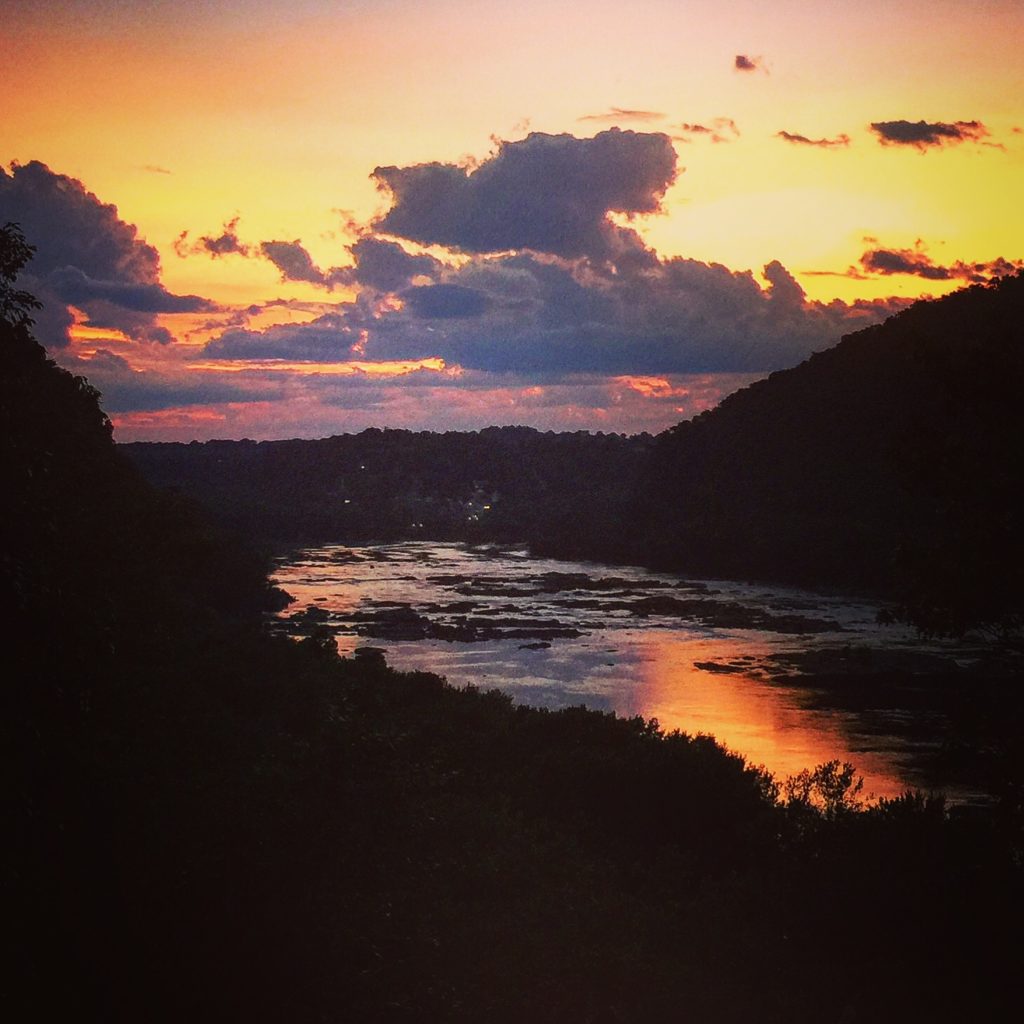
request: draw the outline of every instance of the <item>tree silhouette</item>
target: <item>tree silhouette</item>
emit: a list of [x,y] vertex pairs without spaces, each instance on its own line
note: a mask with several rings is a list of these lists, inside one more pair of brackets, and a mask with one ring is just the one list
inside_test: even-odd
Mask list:
[[14,326],[29,326],[32,322],[31,311],[41,308],[41,304],[32,294],[14,287],[16,279],[35,252],[35,248],[27,242],[18,224],[9,221],[0,230],[0,319]]

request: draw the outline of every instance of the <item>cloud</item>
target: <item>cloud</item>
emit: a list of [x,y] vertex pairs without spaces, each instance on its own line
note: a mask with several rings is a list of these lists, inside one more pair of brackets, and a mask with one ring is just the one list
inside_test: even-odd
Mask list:
[[80,308],[85,308],[98,301],[126,310],[142,313],[184,313],[213,311],[218,307],[210,301],[194,295],[181,296],[168,293],[161,284],[128,283],[93,279],[76,267],[66,266],[53,271],[45,278],[46,285],[65,303]]
[[170,170],[157,165],[148,164],[143,166],[143,170],[149,173],[152,173],[164,175],[169,175],[173,173]]
[[190,245],[187,241],[188,231],[183,231],[174,242],[174,249],[178,256],[183,258],[195,254],[204,254],[216,258],[231,254],[246,256],[251,255],[252,250],[238,238],[237,228],[240,218],[236,216],[224,224],[220,235],[204,235]]
[[0,166],[0,221],[18,221],[37,253],[21,278],[23,287],[37,295],[45,306],[36,319],[36,334],[43,343],[52,347],[67,346],[73,318],[69,306],[74,306],[86,313],[90,325],[118,330],[135,340],[170,341],[169,331],[155,322],[158,313],[215,308],[197,296],[174,296],[161,286],[159,254],[139,237],[135,227],[121,220],[115,206],[103,203],[74,178],[55,173],[36,160],[24,165],[12,164],[9,173]]
[[525,249],[567,257],[611,258],[624,251],[644,249],[636,233],[609,220],[610,212],[630,216],[659,212],[663,195],[676,178],[676,155],[668,136],[660,133],[640,133],[612,128],[586,140],[572,136],[532,133],[522,141],[501,143],[496,152],[471,170],[455,164],[432,163],[403,167],[379,167],[372,173],[379,187],[391,197],[392,207],[374,223],[378,232],[425,244],[437,244],[475,254]]
[[923,152],[932,147],[941,147],[948,144],[953,145],[968,141],[982,142],[990,136],[990,132],[984,124],[977,120],[948,123],[940,122],[931,123],[923,121],[912,122],[905,120],[897,120],[871,123],[870,127],[882,145],[911,146]]
[[[353,265],[321,270],[300,241],[269,240],[251,246],[239,238],[237,228],[240,218],[236,217],[225,223],[219,235],[204,235],[191,244],[188,240],[188,231],[183,231],[174,242],[174,249],[181,258],[201,253],[216,258],[231,254],[267,259],[279,270],[283,281],[305,282],[330,290],[341,285],[362,285],[386,292],[397,291],[409,285],[414,278],[434,278],[441,263],[427,254],[412,255],[396,242],[364,234],[348,247],[353,259]],[[364,230],[353,223],[349,227],[354,231]]]
[[350,303],[346,308],[346,313],[328,313],[300,325],[288,324],[274,326],[260,332],[231,328],[204,346],[203,355],[213,359],[283,359],[297,361],[335,362],[356,358],[362,325],[356,305]]
[[734,70],[742,72],[752,72],[761,71],[768,75],[768,70],[764,63],[763,58],[759,56],[753,57],[742,54],[737,54],[734,59],[733,66]]
[[318,361],[439,359],[469,371],[542,375],[557,380],[584,373],[611,375],[645,375],[766,372],[791,365],[838,340],[841,334],[879,320],[895,310],[891,304],[810,303],[794,277],[776,260],[764,267],[763,285],[749,272],[736,273],[721,265],[678,258],[612,266],[584,259],[573,261],[525,252],[510,255],[478,256],[444,270],[444,281],[399,292],[400,304],[345,303],[308,324],[277,326],[264,331],[229,330],[207,345],[204,354],[213,359],[277,359]]
[[715,144],[732,142],[739,138],[741,133],[733,119],[724,117],[715,117],[708,126],[700,123],[681,123],[674,128],[678,134],[673,137],[679,141],[690,142],[697,138],[706,138]]
[[237,403],[266,400],[281,395],[283,391],[281,383],[253,377],[241,378],[236,374],[197,373],[181,367],[172,372],[157,370],[136,370],[121,356],[104,349],[98,349],[88,358],[81,358],[66,352],[60,354],[59,361],[64,368],[86,377],[101,392],[101,404],[107,414],[161,410],[224,403]]
[[960,280],[970,283],[981,283],[1015,272],[1024,266],[1024,261],[1019,260],[1013,261],[1000,257],[992,261],[967,263],[959,260],[949,265],[936,264],[921,248],[911,249],[878,249],[869,250],[862,255],[859,263],[865,272],[878,275],[906,274],[930,280]]
[[326,271],[319,269],[299,240],[289,242],[272,240],[260,243],[260,253],[274,264],[280,272],[283,280],[306,282],[332,290],[336,285],[348,283],[351,278],[350,268],[333,267]]
[[579,121],[591,121],[609,123],[620,123],[624,121],[641,122],[648,123],[665,119],[666,114],[662,112],[613,107],[605,113],[584,115],[578,118]]
[[813,139],[800,134],[796,134],[782,130],[776,133],[776,137],[780,138],[789,143],[799,145],[803,145],[822,148],[841,148],[848,147],[851,141],[849,136],[844,133],[839,135],[832,139],[825,138]]
[[352,282],[371,287],[383,292],[397,291],[405,287],[416,277],[436,278],[442,265],[439,261],[428,255],[412,255],[397,243],[368,235],[359,239],[348,248],[355,262],[350,275]]
[[479,290],[454,284],[438,284],[410,288],[400,293],[414,314],[421,318],[444,319],[477,317],[484,313],[488,306],[487,296]]

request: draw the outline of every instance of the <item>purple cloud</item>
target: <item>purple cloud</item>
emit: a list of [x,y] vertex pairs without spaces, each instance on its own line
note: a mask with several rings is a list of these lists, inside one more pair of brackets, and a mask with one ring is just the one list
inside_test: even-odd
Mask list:
[[348,283],[351,278],[350,268],[334,267],[324,271],[317,267],[308,252],[298,239],[290,242],[284,241],[265,241],[260,244],[260,253],[277,267],[284,281],[292,281],[307,282],[331,290],[337,285]]
[[741,134],[736,123],[733,119],[724,117],[716,117],[707,125],[699,123],[682,123],[674,127],[679,134],[673,136],[679,141],[690,142],[697,138],[706,138],[715,144],[732,142],[739,138]]
[[929,280],[960,280],[970,283],[983,283],[1014,272],[1024,267],[1024,260],[1013,261],[1000,257],[992,261],[967,263],[959,260],[949,265],[936,264],[926,253],[919,249],[888,249],[879,248],[866,251],[859,260],[864,272],[881,275],[901,274],[917,276]]
[[751,72],[762,71],[767,75],[768,71],[762,57],[753,57],[742,54],[737,54],[734,59],[733,66],[734,70],[742,72]]
[[44,164],[34,161],[24,165],[12,164],[9,173],[0,166],[0,221],[18,221],[30,243],[36,247],[35,257],[22,275],[23,286],[43,301],[43,309],[36,317],[36,334],[43,343],[54,348],[69,344],[68,331],[74,320],[69,307],[73,305],[88,316],[88,325],[118,330],[135,340],[170,341],[170,332],[156,324],[157,313],[213,309],[215,305],[197,296],[173,296],[160,283],[160,260],[157,251],[140,238],[135,227],[121,220],[115,206],[103,203],[74,178],[54,173]]
[[841,134],[832,139],[825,138],[813,139],[803,135],[782,130],[776,133],[776,137],[780,138],[789,143],[797,145],[802,145],[821,148],[844,148],[849,146],[851,141],[847,134]]
[[990,136],[990,132],[982,122],[976,120],[968,121],[958,121],[953,123],[898,120],[871,123],[870,127],[882,145],[909,146],[923,152],[930,148],[957,144],[967,141],[983,142]]
[[426,244],[437,244],[468,252],[482,253],[526,249],[567,257],[611,258],[624,251],[644,249],[636,233],[611,222],[609,213],[632,215],[659,212],[662,196],[676,178],[676,155],[668,135],[611,129],[588,139],[534,133],[519,142],[502,142],[495,153],[471,170],[454,164],[431,163],[404,167],[378,167],[372,176],[393,201],[391,207],[374,225],[379,232]]
[[584,115],[578,118],[579,121],[593,121],[607,123],[619,123],[626,121],[647,123],[662,120],[666,117],[664,112],[613,107],[605,113]]

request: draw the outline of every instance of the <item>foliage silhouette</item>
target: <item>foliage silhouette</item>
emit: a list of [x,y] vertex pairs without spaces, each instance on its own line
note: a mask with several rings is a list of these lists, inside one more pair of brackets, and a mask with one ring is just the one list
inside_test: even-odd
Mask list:
[[9,222],[0,227],[0,320],[12,326],[31,326],[31,312],[42,307],[37,299],[29,293],[14,287],[16,279],[23,268],[30,261],[35,249],[27,243],[19,225]]

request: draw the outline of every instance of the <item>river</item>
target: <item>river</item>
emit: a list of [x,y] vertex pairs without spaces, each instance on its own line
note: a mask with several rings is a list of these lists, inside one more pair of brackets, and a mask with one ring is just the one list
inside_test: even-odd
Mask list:
[[[534,558],[524,550],[443,543],[411,542],[367,547],[325,546],[301,551],[278,563],[272,579],[296,600],[276,618],[275,627],[301,637],[318,625],[332,630],[342,655],[368,645],[383,648],[392,667],[433,671],[455,684],[501,689],[520,702],[549,709],[580,704],[621,715],[656,718],[664,729],[713,734],[718,741],[781,779],[834,758],[853,763],[864,778],[864,796],[895,796],[909,788],[935,788],[929,764],[951,725],[936,711],[887,706],[823,707],[811,673],[842,671],[867,680],[879,668],[923,671],[967,665],[984,654],[979,649],[946,643],[925,643],[909,628],[877,625],[875,604],[798,590],[723,580],[695,580],[636,568]],[[947,779],[942,790],[952,800],[973,800],[980,795],[969,786]]]

